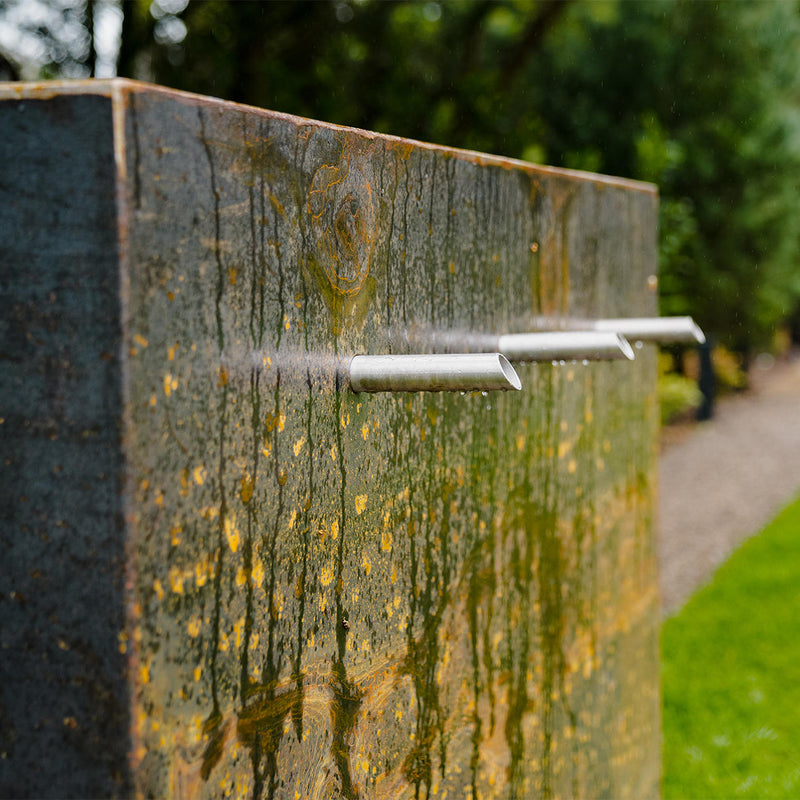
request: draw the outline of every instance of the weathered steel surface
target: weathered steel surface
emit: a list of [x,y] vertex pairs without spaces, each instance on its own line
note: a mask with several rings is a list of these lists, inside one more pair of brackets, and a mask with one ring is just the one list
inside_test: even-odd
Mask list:
[[112,118],[109,97],[76,95],[43,102],[0,102],[0,459],[0,795],[4,797],[110,796],[131,787],[127,762],[129,705],[125,658],[118,650],[118,636],[126,627],[124,596],[125,540],[121,503],[123,473],[119,295]]
[[[0,103],[0,128],[15,129],[22,105],[59,130],[85,123],[88,107],[111,138],[116,153],[116,211],[106,178],[111,166],[111,141],[73,143],[94,196],[108,192],[105,220],[63,193],[69,212],[48,222],[27,209],[25,223],[48,243],[34,276],[19,264],[39,245],[8,245],[7,197],[30,190],[31,180],[3,186],[3,272],[16,318],[3,314],[4,548],[21,553],[3,582],[2,786],[40,787],[22,747],[7,748],[7,731],[42,732],[19,696],[40,687],[53,694],[52,728],[82,751],[74,762],[147,797],[645,797],[659,794],[658,604],[652,523],[657,419],[654,352],[638,350],[636,362],[518,366],[523,391],[483,394],[355,394],[347,390],[339,362],[357,353],[428,352],[438,333],[496,334],[529,330],[534,317],[648,316],[656,312],[648,277],[655,272],[656,196],[649,186],[554,170],[355,131],[120,81],[70,87],[71,96],[32,86]],[[84,662],[100,665],[81,689],[59,685],[59,627],[50,628],[30,570],[62,576],[64,615],[78,596],[95,605],[80,612],[97,636],[79,633]],[[68,439],[68,455],[35,438],[32,420],[73,404],[97,436]],[[89,309],[53,326],[52,341],[34,330],[48,290],[78,283]],[[75,245],[69,213],[97,237],[80,248],[87,276],[57,248]],[[64,362],[85,358],[87,372],[74,372],[81,394],[60,406]],[[23,624],[50,649],[40,673],[27,672],[36,642],[22,639]],[[115,707],[130,693],[127,721],[98,720],[101,695]],[[73,527],[73,555],[53,544],[60,518]],[[109,515],[92,540],[105,500],[91,503],[93,489],[108,494]],[[58,692],[91,701],[65,713]],[[125,550],[127,583],[114,568]]]

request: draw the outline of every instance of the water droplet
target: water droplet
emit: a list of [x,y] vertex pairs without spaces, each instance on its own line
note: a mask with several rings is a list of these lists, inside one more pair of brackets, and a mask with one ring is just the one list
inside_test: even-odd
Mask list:
[[560,366],[564,366],[566,365],[566,361],[564,360],[560,360],[559,363]]
[[583,359],[582,364],[585,367],[589,365],[589,360],[587,359]]
[[635,343],[635,347],[640,350],[642,349],[644,345],[643,341],[639,340],[638,339]]
[[486,397],[488,396],[488,392],[486,391],[482,391],[481,394],[481,396]]
[[487,403],[487,407],[486,405],[487,410],[491,410],[492,408],[492,407],[491,403]]
[[466,392],[465,391],[461,391],[460,394],[462,397],[466,395]]
[[554,360],[550,363],[552,363],[552,366],[558,366],[558,361],[556,360]]

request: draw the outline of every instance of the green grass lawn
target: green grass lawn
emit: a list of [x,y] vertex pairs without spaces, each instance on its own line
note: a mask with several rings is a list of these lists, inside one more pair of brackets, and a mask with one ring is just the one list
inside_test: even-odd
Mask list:
[[800,798],[800,498],[785,509],[762,533],[745,543],[718,571],[712,583],[697,593],[679,614],[665,622],[662,633],[664,720],[664,798],[685,800],[713,798]]

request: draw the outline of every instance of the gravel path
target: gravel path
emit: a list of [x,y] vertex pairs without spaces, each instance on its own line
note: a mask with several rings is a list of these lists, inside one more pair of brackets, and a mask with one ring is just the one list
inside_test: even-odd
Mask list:
[[756,371],[751,392],[719,402],[713,420],[682,429],[665,429],[660,460],[659,556],[663,612],[666,616],[677,611],[694,591],[709,580],[716,569],[742,541],[762,527],[800,491],[800,355],[776,365],[767,371]]

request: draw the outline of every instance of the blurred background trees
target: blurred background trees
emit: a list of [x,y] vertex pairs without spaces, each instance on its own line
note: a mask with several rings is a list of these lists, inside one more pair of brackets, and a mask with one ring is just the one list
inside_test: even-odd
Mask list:
[[766,0],[758,3],[669,0],[448,0],[444,2],[365,0],[322,0],[318,2],[232,2],[217,0],[6,0],[0,7],[0,35],[24,4],[50,10],[28,29],[42,44],[39,68],[44,76],[98,74],[98,54],[106,58],[98,20],[122,17],[116,74],[337,123],[549,164],[647,180],[658,184],[661,196],[660,291],[663,314],[690,314],[721,342],[741,354],[769,346],[777,329],[800,319],[800,10],[795,0]]

